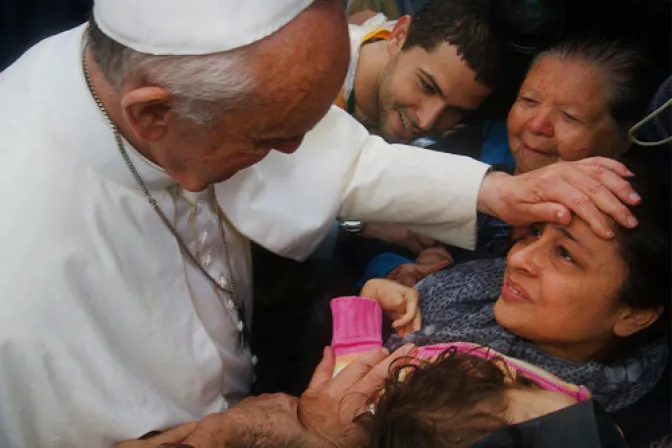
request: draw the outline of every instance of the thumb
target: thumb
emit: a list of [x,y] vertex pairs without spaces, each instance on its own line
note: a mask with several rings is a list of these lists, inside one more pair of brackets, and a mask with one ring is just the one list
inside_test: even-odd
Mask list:
[[326,386],[326,384],[330,382],[332,378],[335,364],[335,356],[332,348],[327,345],[324,350],[322,359],[316,368],[314,372],[306,392],[316,391]]
[[528,205],[522,212],[517,214],[521,218],[513,220],[508,224],[517,225],[539,223],[543,222],[560,224],[563,225],[568,225],[571,220],[571,213],[566,207],[560,204],[551,202],[547,202],[545,203]]

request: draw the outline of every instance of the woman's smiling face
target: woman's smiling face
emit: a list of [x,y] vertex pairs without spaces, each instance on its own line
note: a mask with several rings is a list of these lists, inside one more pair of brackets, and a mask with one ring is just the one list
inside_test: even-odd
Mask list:
[[571,161],[598,155],[614,157],[627,148],[627,143],[610,113],[608,99],[608,88],[600,69],[577,59],[561,59],[555,55],[547,55],[538,60],[530,69],[519,92],[518,98],[510,110],[507,123],[509,144],[516,163],[516,173],[524,173],[562,160]]
[[577,361],[586,361],[608,345],[615,334],[620,332],[623,319],[631,311],[628,306],[620,304],[618,298],[622,285],[628,274],[628,268],[620,253],[617,240],[604,240],[595,235],[584,220],[574,217],[569,225],[544,224],[533,227],[510,251],[501,295],[496,303],[494,311],[498,323],[517,335],[530,340],[554,355]]

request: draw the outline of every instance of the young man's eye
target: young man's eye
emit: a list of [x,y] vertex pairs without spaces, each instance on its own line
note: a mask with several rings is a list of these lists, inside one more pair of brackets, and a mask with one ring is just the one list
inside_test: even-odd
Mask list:
[[428,83],[428,82],[421,78],[420,77],[420,81],[421,87],[424,93],[428,94],[432,94],[435,93],[435,90],[432,85]]

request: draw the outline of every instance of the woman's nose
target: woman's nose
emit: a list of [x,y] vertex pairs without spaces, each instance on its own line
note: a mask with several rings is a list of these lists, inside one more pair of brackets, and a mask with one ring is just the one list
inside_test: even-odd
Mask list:
[[526,121],[526,127],[533,133],[537,135],[541,135],[547,137],[552,137],[554,133],[553,125],[551,119],[551,111],[547,109],[541,108],[533,112],[533,116]]
[[524,245],[520,243],[511,250],[507,261],[508,267],[531,276],[537,275],[540,267],[540,258],[542,254],[542,247],[538,240],[532,243]]

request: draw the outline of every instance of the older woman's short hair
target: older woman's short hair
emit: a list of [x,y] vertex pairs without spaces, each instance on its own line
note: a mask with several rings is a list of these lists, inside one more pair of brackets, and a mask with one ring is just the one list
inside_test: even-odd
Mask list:
[[644,113],[648,102],[646,87],[646,75],[648,64],[640,49],[634,45],[618,40],[609,40],[599,37],[580,37],[567,40],[541,53],[534,59],[533,64],[544,58],[551,56],[559,58],[564,61],[577,60],[598,68],[603,75],[607,86],[609,111],[620,131],[626,134],[631,126],[640,120]]

